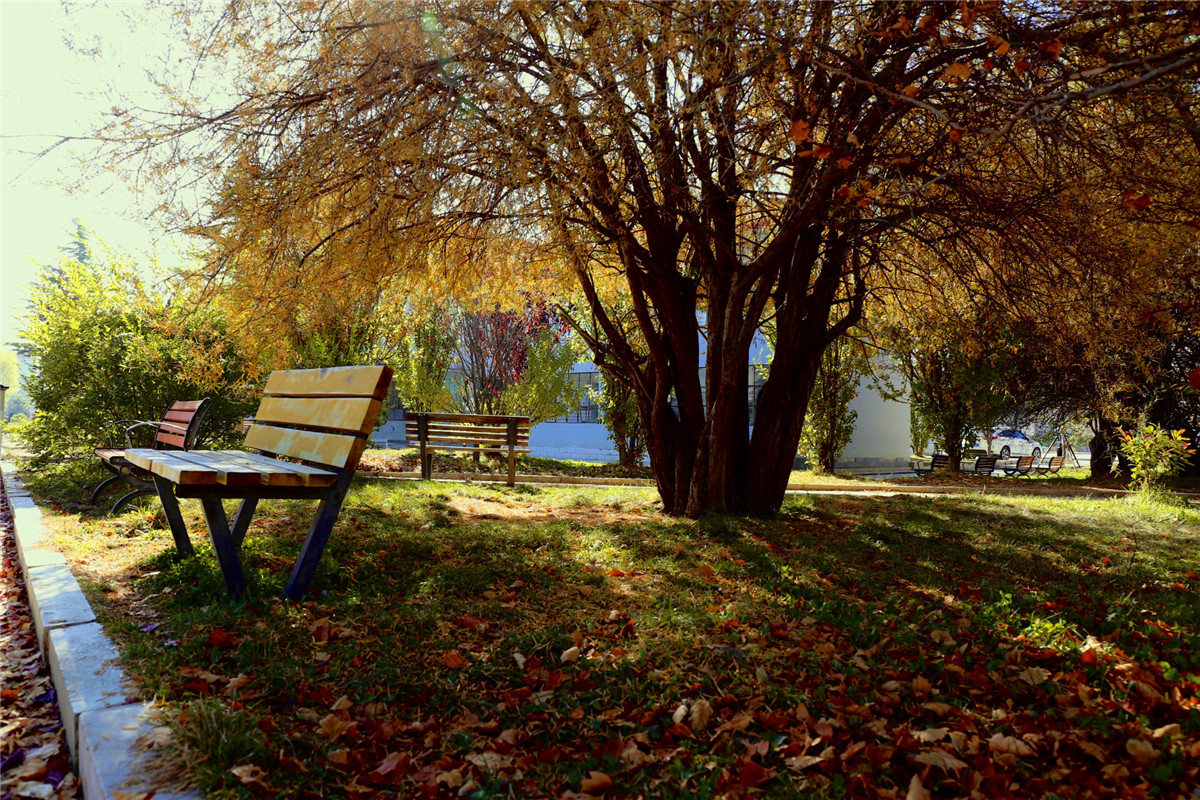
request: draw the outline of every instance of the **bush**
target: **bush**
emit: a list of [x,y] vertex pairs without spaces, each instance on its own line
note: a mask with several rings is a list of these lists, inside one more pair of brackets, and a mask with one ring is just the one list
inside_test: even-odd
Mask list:
[[1122,430],[1120,448],[1132,463],[1132,478],[1144,492],[1159,486],[1168,478],[1178,473],[1188,464],[1190,455],[1194,454],[1195,450],[1188,449],[1189,442],[1182,429],[1173,431],[1148,423],[1134,435]]
[[180,304],[147,289],[130,265],[109,251],[102,264],[65,258],[55,267],[43,267],[31,290],[31,310],[20,332],[30,368],[23,385],[37,410],[33,418],[13,431],[30,448],[39,464],[86,453],[96,446],[122,443],[114,420],[131,419],[157,421],[172,401],[213,397],[213,402],[198,441],[207,444],[231,440],[237,422],[253,408],[242,356],[227,344],[223,322],[211,309],[181,309]]

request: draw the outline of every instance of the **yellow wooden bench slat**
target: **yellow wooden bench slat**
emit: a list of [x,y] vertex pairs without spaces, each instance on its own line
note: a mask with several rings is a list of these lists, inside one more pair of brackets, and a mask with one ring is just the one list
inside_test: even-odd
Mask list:
[[264,396],[332,396],[385,398],[391,379],[391,371],[382,367],[338,367],[334,368],[278,371],[270,375],[264,391]]
[[356,465],[366,445],[366,440],[349,435],[299,430],[258,424],[256,420],[249,430],[244,441],[246,447],[267,452],[279,456],[284,456],[340,468],[350,469]]
[[257,468],[262,470],[265,484],[274,485],[328,486],[335,482],[337,475],[333,472],[312,467],[304,464],[285,462],[256,453],[241,451],[216,451],[231,459],[245,464],[247,468]]
[[506,424],[509,419],[514,419],[521,425],[527,425],[531,422],[529,417],[519,416],[491,415],[437,413],[424,413],[425,418],[431,423],[446,423],[461,424],[465,423],[498,425]]
[[379,399],[368,397],[275,397],[267,396],[261,402],[254,418],[257,423],[292,425],[301,425],[358,434],[368,434],[375,426],[382,403]]
[[125,458],[134,465],[177,484],[194,485],[217,485],[217,470],[197,465],[179,458],[174,451],[163,451],[144,448],[133,448],[125,450]]

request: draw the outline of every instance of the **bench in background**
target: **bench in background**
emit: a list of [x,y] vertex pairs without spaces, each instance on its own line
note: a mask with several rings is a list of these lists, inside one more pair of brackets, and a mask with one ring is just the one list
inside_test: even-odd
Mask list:
[[173,403],[158,423],[134,420],[120,420],[111,424],[124,427],[125,448],[96,448],[94,452],[113,475],[96,486],[90,498],[90,503],[95,504],[103,491],[115,482],[123,481],[133,489],[118,499],[110,509],[110,514],[118,514],[121,507],[136,497],[154,494],[156,490],[151,475],[135,466],[125,458],[127,450],[133,447],[132,432],[141,427],[155,427],[153,446],[154,450],[190,450],[194,445],[200,426],[206,415],[210,405],[210,398],[194,401],[177,401]]
[[[269,376],[260,405],[245,438],[245,446],[257,453],[236,450],[171,452],[142,449],[127,450],[128,461],[152,474],[180,555],[194,554],[176,498],[199,498],[230,600],[245,597],[245,580],[237,553],[260,499],[317,499],[320,503],[285,590],[286,599],[298,602],[308,589],[371,431],[375,425],[393,374],[389,367],[377,366],[278,371]],[[242,500],[230,526],[221,500],[233,498]]]
[[1033,467],[1034,460],[1032,456],[1022,456],[1017,459],[1015,464],[1011,466],[1006,466],[1004,469],[1005,474],[1010,477],[1014,475],[1028,477]]
[[949,455],[943,454],[933,454],[929,467],[923,468],[918,464],[914,466],[914,472],[919,476],[925,474],[930,474],[937,470],[950,468],[950,459]]
[[1051,458],[1047,464],[1037,466],[1032,469],[1032,473],[1037,475],[1058,474],[1064,463],[1064,456],[1056,456]]
[[410,444],[418,447],[422,479],[430,479],[432,475],[432,459],[434,451],[453,451],[473,453],[496,453],[507,458],[508,485],[513,486],[515,482],[517,454],[529,454],[530,418],[515,416],[420,413],[406,414],[405,424],[406,436]]
[[993,455],[989,456],[986,455],[977,457],[974,464],[973,470],[975,474],[987,476],[992,475],[996,468],[998,457]]

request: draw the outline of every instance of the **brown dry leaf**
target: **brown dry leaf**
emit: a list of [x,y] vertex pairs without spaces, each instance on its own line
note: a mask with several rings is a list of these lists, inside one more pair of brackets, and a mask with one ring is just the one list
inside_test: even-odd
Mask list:
[[1028,744],[1020,739],[998,733],[988,739],[989,749],[994,752],[1003,753],[1008,753],[1019,756],[1030,756],[1035,754],[1035,750]]
[[456,650],[444,651],[438,659],[439,663],[451,669],[462,669],[468,666],[466,659]]
[[932,689],[932,685],[930,681],[923,676],[919,675],[912,680],[912,689],[919,695],[928,695]]
[[239,690],[251,682],[252,678],[243,673],[239,673],[235,678],[231,679],[226,687],[225,692],[228,693],[234,692]]
[[337,712],[335,711],[347,710],[353,707],[353,703],[346,695],[342,695],[331,707],[331,711]]
[[932,743],[945,739],[949,732],[949,728],[934,728],[917,731],[913,731],[912,735],[919,741]]
[[173,737],[171,728],[164,726],[158,726],[140,735],[135,742],[135,748],[143,751],[154,748],[163,748],[169,746],[173,741]]
[[435,777],[435,783],[443,783],[450,788],[457,788],[463,785],[464,777],[459,769],[456,769],[440,773]]
[[481,753],[474,753],[464,756],[465,760],[491,775],[512,767],[514,760],[512,757],[504,755],[491,751]]
[[716,729],[717,732],[730,731],[744,731],[753,721],[753,715],[744,712],[723,723]]
[[987,43],[994,51],[998,55],[1002,56],[1010,52],[1011,46],[1005,39],[998,35],[993,34],[987,37]]
[[931,794],[923,785],[919,775],[914,774],[910,782],[905,798],[905,800],[932,800]]
[[573,646],[561,652],[560,659],[560,663],[574,663],[578,661],[580,656],[580,648],[577,646]]
[[328,756],[330,762],[340,766],[344,766],[348,763],[349,757],[349,750],[345,748],[341,748],[330,752]]
[[1152,732],[1152,736],[1157,739],[1169,736],[1179,735],[1183,732],[1179,723],[1172,723],[1156,729]]
[[1135,738],[1131,738],[1126,743],[1126,751],[1140,762],[1144,764],[1148,764],[1159,757],[1159,751],[1149,742]]
[[613,780],[608,774],[598,771],[590,771],[588,777],[581,781],[581,790],[585,792],[594,794],[599,793],[604,793],[614,788]]
[[314,621],[307,626],[315,642],[322,643],[329,641],[331,631],[331,623],[329,617],[325,617]]
[[952,636],[948,631],[940,629],[935,629],[931,631],[930,636],[936,644],[947,646],[954,646],[956,643]]
[[921,707],[934,712],[940,716],[944,716],[951,713],[955,710],[955,706],[942,702],[931,701],[922,704]]
[[230,771],[244,784],[248,785],[257,784],[270,791],[270,788],[264,779],[268,774],[256,764],[247,764],[232,767]]
[[936,766],[947,772],[964,768],[969,765],[946,752],[942,750],[933,750],[921,753],[913,757],[914,761],[932,766]]
[[707,727],[713,716],[714,712],[712,707],[708,701],[704,699],[699,699],[693,703],[690,710],[689,719],[690,727],[695,731],[702,731]]
[[1020,672],[1018,676],[1021,680],[1032,686],[1036,686],[1048,680],[1051,674],[1048,670],[1038,667],[1027,667]]
[[344,733],[350,727],[350,723],[335,714],[329,714],[321,719],[319,725],[319,732],[327,739],[332,741]]

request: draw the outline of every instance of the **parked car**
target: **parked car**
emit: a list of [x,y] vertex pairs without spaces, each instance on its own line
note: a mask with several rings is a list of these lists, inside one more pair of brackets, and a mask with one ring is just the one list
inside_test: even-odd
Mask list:
[[[1003,429],[993,432],[990,452],[1004,459],[1016,456],[1032,456],[1036,462],[1040,457],[1043,451],[1040,443],[1032,439],[1018,429]],[[977,440],[982,448],[987,449],[987,433],[977,434]]]

